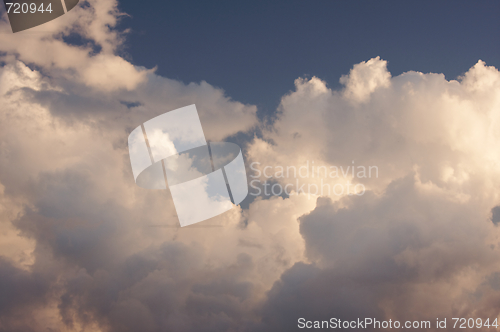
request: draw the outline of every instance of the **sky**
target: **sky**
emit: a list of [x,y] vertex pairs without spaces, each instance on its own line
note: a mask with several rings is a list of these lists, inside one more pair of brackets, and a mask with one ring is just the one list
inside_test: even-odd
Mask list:
[[[254,2],[245,9],[230,3],[189,3],[190,8],[147,7],[144,3],[112,0],[87,0],[56,20],[13,35],[4,11],[0,20],[0,332],[111,332],[202,331],[274,332],[302,330],[300,321],[350,321],[369,318],[400,323],[430,321],[436,331],[436,319],[447,320],[446,330],[453,330],[453,318],[479,319],[492,325],[500,314],[500,149],[500,74],[498,60],[498,1],[429,3],[414,6],[386,2],[384,7],[370,2],[304,2],[267,4]],[[205,138],[211,142],[233,141],[241,147],[251,193],[244,203],[204,222],[181,228],[170,190],[143,189],[134,182],[128,146],[128,135],[141,124],[161,114],[195,103]]]
[[275,112],[283,95],[293,89],[293,82],[297,77],[316,76],[326,81],[331,87],[340,88],[339,77],[347,73],[353,64],[378,56],[388,61],[388,68],[394,76],[412,70],[427,73],[444,73],[447,79],[455,79],[464,73],[480,59],[498,68],[500,47],[494,40],[500,33],[498,2],[448,1],[316,1],[313,5],[305,1],[253,1],[249,2],[221,1],[157,1],[153,7],[137,1],[120,1],[119,8],[131,16],[122,20],[122,28],[130,28],[125,51],[131,57],[132,63],[152,68],[157,66],[159,74],[188,83],[206,81],[225,90],[228,96],[241,102],[257,105],[264,114]]

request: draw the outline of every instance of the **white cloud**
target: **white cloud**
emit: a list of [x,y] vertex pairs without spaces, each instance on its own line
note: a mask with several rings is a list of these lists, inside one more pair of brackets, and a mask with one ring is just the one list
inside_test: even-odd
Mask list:
[[[85,8],[78,6],[58,19],[25,31],[13,34],[9,25],[6,12],[0,22],[0,51],[16,56],[21,61],[42,67],[52,75],[75,79],[89,86],[100,90],[109,91],[120,89],[131,90],[146,80],[147,70],[135,67],[124,59],[114,54],[124,38],[114,29],[120,15],[117,9],[117,2],[113,0],[90,0]],[[62,38],[76,32],[90,41],[87,45],[78,46],[66,44]],[[99,53],[95,54],[94,45],[100,48]]]
[[[438,316],[451,318],[459,306],[461,317],[496,317],[500,309],[491,303],[500,295],[492,285],[496,281],[500,262],[497,258],[500,231],[491,221],[491,209],[500,202],[500,156],[498,148],[499,134],[500,72],[480,61],[457,81],[447,81],[442,74],[428,74],[409,72],[393,78],[386,70],[386,61],[375,58],[355,66],[341,81],[346,87],[340,91],[333,91],[317,78],[296,81],[296,90],[282,98],[279,115],[272,130],[264,131],[262,139],[255,139],[249,150],[250,160],[260,162],[261,172],[266,165],[301,166],[307,161],[326,166],[377,165],[380,177],[368,179],[347,179],[366,184],[369,191],[363,196],[321,198],[313,212],[300,218],[300,229],[311,265],[297,265],[285,273],[271,291],[262,329],[274,331],[292,329],[291,317],[310,315],[319,319],[327,317],[332,310],[346,319],[366,315],[377,315],[386,319],[434,319]],[[296,180],[291,176],[273,179],[284,185]],[[319,183],[320,178],[300,178],[301,183]],[[341,179],[323,179],[337,184]],[[299,300],[296,294],[309,294]]]
[[366,101],[373,92],[380,88],[386,88],[390,86],[391,74],[386,70],[387,62],[377,57],[355,65],[354,66],[349,75],[343,76],[340,78],[340,82],[345,85],[344,95],[348,99],[358,102]]
[[[377,165],[380,177],[359,180],[370,190],[365,195],[311,199],[306,195],[254,200],[246,211],[238,207],[195,227],[179,228],[172,200],[167,191],[146,190],[135,186],[126,145],[128,134],[140,124],[164,112],[196,103],[207,140],[217,141],[257,126],[256,107],[230,100],[223,91],[205,82],[184,84],[136,67],[115,54],[124,37],[113,29],[119,16],[114,0],[95,1],[29,33],[10,35],[5,21],[0,24],[0,46],[5,64],[0,70],[0,190],[1,239],[0,284],[9,295],[0,299],[0,330],[123,331],[288,330],[298,313],[330,315],[333,308],[346,317],[364,314],[387,318],[412,319],[437,314],[447,316],[458,305],[461,315],[475,314],[493,317],[498,314],[499,231],[489,219],[491,210],[500,200],[498,133],[500,101],[500,73],[480,61],[457,81],[447,81],[443,75],[409,72],[392,78],[383,59],[376,58],[357,64],[341,81],[345,88],[335,92],[317,78],[295,80],[296,90],[283,97],[276,122],[248,145],[247,162],[260,161],[262,166],[302,166],[307,160],[326,166]],[[89,46],[72,46],[63,42],[62,35],[76,32],[89,39]],[[319,178],[299,179],[304,184],[318,183]],[[328,179],[330,185],[351,179]],[[286,185],[289,177],[275,180]],[[28,68],[33,63],[44,71]],[[97,55],[91,43],[100,47]]]

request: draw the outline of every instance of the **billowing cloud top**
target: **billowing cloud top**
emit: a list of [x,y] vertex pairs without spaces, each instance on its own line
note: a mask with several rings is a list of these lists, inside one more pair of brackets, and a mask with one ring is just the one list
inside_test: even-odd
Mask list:
[[[298,318],[316,319],[370,317],[405,321],[451,317],[495,318],[499,314],[500,274],[498,216],[491,210],[500,203],[500,129],[500,72],[480,61],[457,80],[447,81],[443,75],[409,72],[393,78],[379,57],[354,65],[351,71],[340,79],[345,88],[333,91],[319,78],[295,80],[296,89],[282,98],[276,121],[269,127],[257,122],[256,107],[233,101],[221,90],[205,82],[186,85],[135,66],[116,54],[125,38],[114,28],[121,14],[114,0],[87,1],[59,19],[28,31],[12,34],[4,15],[0,24],[0,290],[0,331],[290,331],[296,328]],[[255,161],[261,172],[265,167],[314,165],[377,167],[377,176],[362,178],[350,175],[337,177],[273,177],[273,183],[306,185],[306,192],[286,197],[258,197],[245,209],[237,208],[197,226],[180,229],[168,191],[151,191],[135,186],[127,150],[127,135],[138,125],[164,112],[196,103],[207,139],[217,141],[245,131],[250,138],[244,155],[248,165]],[[368,189],[364,195],[314,195],[311,185],[333,185],[360,182]],[[77,33],[85,39],[85,45],[69,45],[63,37]]]

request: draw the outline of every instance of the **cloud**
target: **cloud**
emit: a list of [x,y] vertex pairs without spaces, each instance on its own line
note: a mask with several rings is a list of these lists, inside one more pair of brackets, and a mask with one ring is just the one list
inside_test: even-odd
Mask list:
[[349,75],[342,76],[339,82],[345,85],[344,96],[348,99],[358,102],[366,101],[373,92],[380,88],[386,88],[390,86],[391,82],[390,80],[391,76],[386,68],[387,62],[379,58],[381,57],[377,57],[355,65],[354,66]]
[[[499,194],[498,110],[500,105],[500,73],[480,61],[457,80],[447,81],[442,74],[405,73],[394,78],[387,70],[386,61],[376,58],[357,64],[341,81],[345,87],[336,92],[318,78],[295,80],[296,89],[283,97],[273,126],[265,126],[256,119],[256,107],[231,100],[223,91],[205,82],[185,84],[133,65],[117,55],[125,37],[114,28],[121,15],[114,0],[90,1],[31,33],[9,35],[5,16],[0,24],[0,48],[3,63],[0,72],[0,288],[0,331],[291,331],[300,316],[313,319],[368,317],[405,320],[441,317],[496,317],[499,312],[499,233],[495,225]],[[161,113],[196,103],[206,138],[216,142],[244,131],[250,139],[244,152],[247,165],[256,160],[263,167],[315,165],[334,166],[377,166],[378,176],[360,178],[349,175],[332,178],[307,176],[299,179],[299,184],[363,183],[368,191],[363,195],[293,195],[289,197],[258,197],[245,209],[238,207],[200,224],[180,229],[169,191],[144,190],[134,184],[127,148],[127,137],[134,128]],[[78,33],[86,42],[82,45],[69,45],[63,37]],[[283,185],[298,179],[290,175],[271,179]]]
[[[480,61],[457,81],[447,81],[443,75],[409,72],[393,78],[386,70],[386,61],[375,58],[354,66],[349,75],[341,78],[345,89],[333,91],[317,78],[296,80],[296,90],[283,97],[273,130],[263,131],[263,138],[255,139],[248,154],[262,172],[266,165],[301,166],[308,162],[327,166],[377,165],[379,176],[368,178],[318,176],[302,176],[299,182],[320,184],[320,180],[333,184],[348,181],[365,184],[369,190],[363,195],[320,197],[313,212],[300,217],[300,232],[304,239],[308,264],[298,263],[282,275],[271,291],[263,310],[263,329],[277,331],[293,329],[299,317],[321,320],[332,318],[351,319],[362,316],[397,320],[428,319],[434,322],[436,317],[497,317],[500,307],[492,304],[499,295],[493,287],[499,266],[497,257],[499,232],[491,221],[495,221],[499,184],[498,124],[500,96],[500,72]],[[271,178],[283,185],[297,180],[293,175]]]
[[[7,52],[9,59],[13,56],[26,63],[41,67],[55,77],[60,76],[74,79],[88,86],[108,92],[119,89],[132,90],[146,80],[147,70],[135,66],[115,54],[122,43],[124,37],[114,29],[121,14],[118,10],[116,1],[105,1],[87,0],[84,6],[80,5],[62,17],[37,27],[16,34],[12,34],[5,11],[0,22],[0,52]],[[88,42],[83,45],[71,45],[64,42],[64,38],[73,34],[78,34]]]
[[498,234],[493,224],[487,222],[487,212],[475,203],[463,204],[437,190],[431,191],[411,175],[393,182],[382,197],[371,193],[334,203],[329,198],[320,198],[314,211],[300,218],[300,229],[306,244],[306,252],[311,264],[299,263],[284,273],[272,289],[263,310],[264,331],[285,331],[294,329],[298,318],[304,317],[308,320],[327,320],[331,317],[347,320],[355,320],[366,317],[404,322],[408,320],[429,320],[434,324],[436,317],[452,322],[452,317],[496,317],[499,308],[491,302],[499,296],[488,280],[496,278],[498,267]]
[[[282,98],[278,118],[272,129],[264,132],[262,139],[257,139],[249,150],[249,156],[263,165],[302,166],[308,161],[318,166],[374,166],[378,167],[378,176],[362,179],[350,177],[324,180],[333,184],[342,181],[361,182],[369,188],[381,192],[391,181],[405,176],[417,168],[424,182],[429,181],[464,197],[472,194],[471,189],[477,194],[487,188],[491,195],[497,186],[498,170],[496,164],[499,157],[496,147],[499,137],[496,128],[499,118],[498,114],[500,77],[498,70],[480,61],[458,81],[447,81],[442,74],[427,74],[408,72],[392,78],[389,85],[372,91],[364,103],[356,103],[357,99],[347,93],[349,86],[338,92],[327,88],[326,83],[316,78],[296,81],[296,90]],[[386,70],[365,71],[363,64],[362,71],[368,81],[378,81],[390,76]],[[355,73],[360,67],[355,66],[344,82],[360,75]],[[386,61],[375,59],[371,63],[378,62],[377,69],[385,68]],[[311,177],[305,180],[319,184],[320,176]],[[287,184],[289,179],[275,179]],[[473,176],[476,171],[482,175]]]

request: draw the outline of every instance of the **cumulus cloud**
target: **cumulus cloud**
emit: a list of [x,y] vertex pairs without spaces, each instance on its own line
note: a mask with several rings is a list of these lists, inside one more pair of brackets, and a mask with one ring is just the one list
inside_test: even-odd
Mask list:
[[[483,192],[485,185],[491,195],[498,186],[498,151],[495,147],[499,138],[497,129],[500,79],[498,70],[480,61],[458,81],[447,81],[442,74],[427,74],[408,72],[391,79],[390,85],[372,91],[365,103],[352,103],[358,99],[347,93],[349,86],[340,91],[333,91],[327,88],[325,83],[316,78],[296,81],[296,90],[282,99],[279,116],[272,130],[264,132],[264,138],[256,140],[249,152],[250,156],[264,165],[302,165],[308,160],[318,165],[356,166],[378,166],[378,176],[362,179],[350,176],[345,178],[354,182],[362,182],[369,188],[381,192],[392,180],[405,176],[416,167],[424,182],[430,181],[455,193],[457,197],[471,195],[469,189]],[[358,68],[364,75],[381,76],[380,78],[366,77],[367,81],[378,81],[390,76],[386,70],[381,73],[380,68],[386,66],[386,62],[375,58],[367,62],[378,61],[378,65],[354,67],[349,76],[359,77]],[[312,177],[306,180],[319,182],[320,176]],[[471,176],[480,169],[481,175]],[[302,153],[294,153],[295,149]],[[342,80],[348,82],[350,78]]]
[[380,57],[377,57],[355,65],[354,66],[349,75],[342,76],[339,81],[345,85],[344,95],[348,98],[356,102],[361,102],[366,101],[373,92],[380,88],[389,87],[391,82],[390,80],[391,74],[386,69],[386,61],[381,61]]
[[[497,148],[500,101],[500,72],[480,61],[457,80],[447,81],[442,74],[405,73],[394,78],[387,70],[387,62],[377,57],[356,65],[340,82],[345,86],[337,92],[318,78],[295,80],[296,89],[283,97],[272,127],[257,123],[256,107],[234,101],[207,82],[184,84],[135,66],[117,55],[125,36],[114,28],[121,14],[114,0],[88,1],[59,19],[21,34],[9,34],[5,15],[0,25],[1,66],[0,82],[0,331],[289,331],[295,329],[299,317],[315,319],[371,317],[403,320],[454,317],[495,318],[499,313],[500,282],[498,213],[500,156]],[[282,186],[294,181],[307,185],[362,183],[366,188],[364,195],[318,195],[310,192],[282,197],[258,197],[244,209],[238,207],[200,224],[180,229],[169,191],[145,190],[134,184],[127,148],[127,135],[138,125],[162,113],[196,103],[207,140],[218,141],[245,131],[250,139],[244,152],[247,163],[256,162],[264,180],[264,167],[312,165],[330,167],[377,166],[377,176],[357,177],[348,172],[337,177],[309,176],[297,179],[290,174],[270,179]],[[87,41],[79,46],[67,44],[64,37],[77,33]]]
[[[331,178],[319,175],[300,178],[301,183],[319,183],[320,179],[333,184],[345,181],[364,183],[369,190],[363,195],[319,197],[314,211],[299,218],[301,234],[305,241],[308,264],[299,263],[282,275],[269,294],[263,315],[266,328],[273,331],[285,331],[296,327],[297,317],[321,320],[335,315],[343,319],[374,316],[397,320],[427,319],[434,322],[436,317],[491,317],[496,318],[500,308],[492,304],[499,295],[494,283],[499,269],[497,215],[499,179],[498,126],[500,95],[500,72],[480,61],[457,80],[447,81],[442,74],[409,72],[393,78],[386,70],[386,61],[376,58],[354,66],[349,75],[341,78],[345,89],[333,91],[317,78],[296,80],[296,90],[282,98],[278,117],[272,130],[264,131],[263,138],[256,139],[249,150],[249,156],[260,165],[259,174],[265,165],[304,165],[306,161],[328,166],[376,165],[379,176],[368,178],[357,178],[348,173],[346,178]],[[283,185],[295,180],[293,175],[272,177]]]

